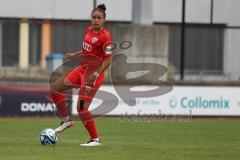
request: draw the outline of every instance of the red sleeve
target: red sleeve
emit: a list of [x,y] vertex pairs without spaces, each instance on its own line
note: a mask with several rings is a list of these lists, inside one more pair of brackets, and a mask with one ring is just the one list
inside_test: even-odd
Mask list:
[[109,32],[106,31],[104,35],[103,43],[103,47],[105,55],[106,56],[112,56],[112,38]]

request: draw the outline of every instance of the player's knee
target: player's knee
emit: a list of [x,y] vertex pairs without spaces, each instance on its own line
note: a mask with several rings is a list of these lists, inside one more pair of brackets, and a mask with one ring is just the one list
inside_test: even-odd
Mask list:
[[78,106],[80,107],[78,107],[79,111],[84,111],[88,110],[90,104],[91,103],[86,100],[82,100],[82,98],[79,102]]
[[50,90],[49,88],[49,91],[50,95],[55,97],[56,96],[60,95],[62,94],[57,91],[51,88]]
[[80,109],[80,110],[84,110],[85,109],[84,104],[84,100],[80,100],[79,104],[80,103],[79,105]]
[[59,86],[58,88],[56,85],[51,85],[49,91],[51,94],[60,93],[62,92]]

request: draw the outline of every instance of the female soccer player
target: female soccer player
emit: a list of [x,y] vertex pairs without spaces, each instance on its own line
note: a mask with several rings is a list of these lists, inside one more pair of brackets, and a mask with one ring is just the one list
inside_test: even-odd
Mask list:
[[[105,22],[106,14],[105,12],[106,8],[104,4],[99,4],[91,13],[91,26],[87,27],[86,33],[82,47],[82,50],[74,53],[70,53],[65,56],[66,60],[70,60],[75,57],[81,55],[85,61],[88,61],[91,65],[91,67],[82,64],[77,68],[63,76],[54,82],[51,87],[51,95],[53,100],[56,105],[60,117],[62,121],[61,125],[57,128],[55,130],[56,133],[60,133],[66,129],[73,126],[73,121],[70,120],[63,92],[68,89],[75,87],[80,87],[77,109],[82,121],[90,136],[90,140],[86,143],[80,146],[102,146],[95,126],[95,122],[90,111],[89,113],[88,109],[96,92],[103,83],[104,81],[104,71],[109,67],[111,60],[112,55],[111,50],[111,36],[107,30],[102,27]],[[84,56],[89,56],[89,55],[96,58],[84,58]]]

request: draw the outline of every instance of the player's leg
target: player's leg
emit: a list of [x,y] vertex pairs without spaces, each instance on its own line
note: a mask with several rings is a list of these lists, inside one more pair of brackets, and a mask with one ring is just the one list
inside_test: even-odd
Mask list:
[[59,127],[58,126],[55,130],[56,133],[59,133],[63,131],[68,128],[70,128],[74,125],[72,121],[70,119],[67,106],[66,107],[66,102],[65,97],[63,93],[65,91],[72,88],[73,86],[67,77],[63,76],[62,76],[52,84],[51,85],[51,89],[50,91],[52,99],[55,104],[59,114],[59,116],[62,121]]
[[79,115],[80,116],[82,121],[90,136],[90,140],[86,143],[85,144],[81,144],[81,146],[100,146],[102,145],[99,139],[98,133],[97,132],[94,118],[91,112],[88,110],[91,103],[96,93],[99,88],[103,83],[104,79],[104,75],[100,75],[96,80],[96,82],[94,86],[92,86],[91,90],[88,92],[86,92],[86,87],[80,88],[79,97],[77,105],[77,107]]
[[91,101],[84,100],[79,97],[78,102],[78,112],[82,122],[89,134],[90,138],[90,140],[85,144],[81,144],[81,146],[100,146],[102,145],[99,139],[98,133],[97,132],[94,118],[90,111],[88,109],[91,103]]

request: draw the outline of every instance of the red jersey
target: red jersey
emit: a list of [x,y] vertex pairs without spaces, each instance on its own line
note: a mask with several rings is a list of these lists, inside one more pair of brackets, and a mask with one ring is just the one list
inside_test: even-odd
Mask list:
[[92,27],[88,27],[86,33],[82,47],[83,49],[83,54],[91,54],[95,55],[103,60],[106,56],[110,56],[112,55],[111,48],[111,36],[109,32],[105,29],[104,28],[100,31],[98,33],[94,33]]
[[111,48],[112,43],[111,42],[111,36],[107,30],[103,29],[99,32],[98,33],[94,33],[92,27],[88,27],[86,33],[82,47],[83,52],[83,56],[80,57],[80,67],[77,68],[71,71],[70,73],[66,74],[66,77],[73,85],[81,87],[79,94],[81,98],[88,101],[92,101],[93,98],[99,87],[103,84],[104,80],[104,74],[102,73],[97,77],[95,82],[92,87],[91,85],[91,89],[92,90],[87,93],[86,92],[87,78],[96,71],[99,71],[103,64],[104,60],[106,56],[110,56],[112,55]]
[[[111,41],[112,41],[110,33],[105,29],[104,28],[100,31],[98,33],[94,33],[93,29],[91,26],[87,28],[85,37],[82,45],[83,55],[87,55],[83,59],[84,62],[81,63],[86,64],[90,64],[91,62],[91,66],[94,65],[95,67],[103,64],[103,62],[106,56],[112,56],[111,47]],[[96,58],[92,58],[95,57],[96,55]],[[96,64],[93,64],[94,63]]]

